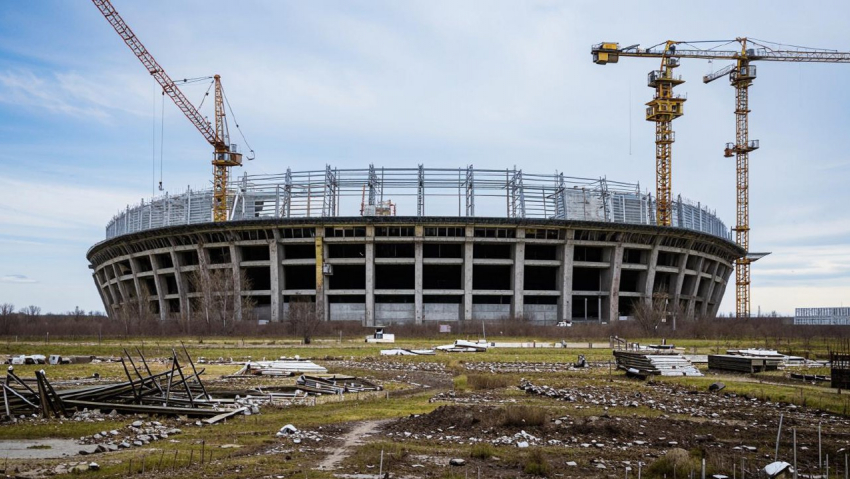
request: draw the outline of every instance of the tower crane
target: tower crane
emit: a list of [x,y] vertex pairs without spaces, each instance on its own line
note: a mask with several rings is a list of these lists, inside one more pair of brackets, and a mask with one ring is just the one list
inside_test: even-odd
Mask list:
[[[620,48],[618,43],[606,42],[592,46],[593,61],[598,64],[617,63],[620,57],[662,58],[662,62],[672,59],[691,58],[711,60],[730,60],[734,63],[714,73],[704,76],[703,81],[707,83],[728,75],[736,93],[736,139],[734,143],[727,143],[724,150],[724,157],[736,157],[736,225],[734,229],[737,243],[746,251],[746,256],[736,259],[736,317],[741,318],[750,317],[750,264],[769,253],[753,253],[749,251],[749,152],[759,148],[758,140],[749,140],[748,123],[749,106],[748,90],[756,76],[756,67],[749,63],[756,61],[815,63],[850,63],[850,52],[790,46],[743,37],[732,40],[714,41],[667,41],[642,50],[638,44]],[[659,142],[657,125],[656,130],[656,156],[659,163]],[[669,177],[657,180],[657,184],[669,184]],[[662,208],[660,186],[659,185],[658,208]],[[664,172],[669,175],[669,168],[665,171],[658,167],[657,176]],[[736,48],[724,49],[727,45],[737,44]],[[651,119],[647,108],[647,120]],[[659,220],[662,213],[657,213]]]
[[242,155],[235,144],[230,144],[229,131],[225,113],[225,99],[219,75],[214,75],[215,121],[214,125],[202,115],[200,111],[189,101],[176,84],[148,51],[108,0],[92,0],[97,8],[137,57],[173,102],[214,148],[212,161],[213,169],[213,222],[227,221],[228,213],[228,200],[227,189],[230,167],[242,165]]

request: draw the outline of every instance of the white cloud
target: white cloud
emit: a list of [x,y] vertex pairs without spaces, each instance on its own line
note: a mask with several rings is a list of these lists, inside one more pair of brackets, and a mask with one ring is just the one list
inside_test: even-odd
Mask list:
[[34,283],[38,283],[38,281],[34,279],[28,277],[24,275],[15,274],[11,275],[0,276],[0,282],[5,283],[14,283],[19,284]]

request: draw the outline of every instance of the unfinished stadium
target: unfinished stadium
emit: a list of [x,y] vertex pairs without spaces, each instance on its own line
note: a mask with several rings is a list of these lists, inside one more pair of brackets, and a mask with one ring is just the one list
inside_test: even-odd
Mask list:
[[237,294],[252,299],[251,319],[276,322],[285,319],[290,301],[310,301],[327,321],[360,321],[367,326],[438,321],[522,319],[551,324],[562,321],[612,321],[630,316],[634,303],[661,296],[691,315],[716,314],[736,258],[744,253],[732,240],[729,231],[710,209],[679,197],[673,206],[673,227],[656,227],[654,201],[638,184],[570,177],[560,173],[531,174],[518,169],[498,170],[467,168],[389,168],[339,169],[328,166],[323,170],[240,177],[231,186],[228,221],[212,222],[212,190],[202,190],[164,196],[126,208],[108,223],[105,240],[92,247],[87,255],[96,285],[109,315],[142,297],[152,313],[164,320],[191,314],[203,296],[192,278],[206,271],[223,270],[239,279],[232,282]]

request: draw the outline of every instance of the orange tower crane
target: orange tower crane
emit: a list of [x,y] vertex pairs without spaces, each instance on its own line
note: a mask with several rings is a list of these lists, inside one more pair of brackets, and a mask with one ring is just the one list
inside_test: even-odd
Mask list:
[[211,124],[188,99],[140,41],[108,0],[92,0],[95,5],[162,88],[165,93],[214,148],[212,163],[213,167],[213,218],[215,222],[226,221],[228,217],[228,179],[230,167],[242,165],[242,154],[237,151],[236,145],[230,144],[229,132],[225,114],[225,100],[219,75],[214,75],[215,99],[215,125]]
[[[748,121],[749,107],[748,90],[756,76],[756,67],[749,63],[756,61],[794,62],[803,63],[850,63],[850,52],[791,46],[742,37],[733,40],[717,41],[669,41],[644,49],[636,45],[620,48],[619,44],[611,42],[597,44],[592,47],[593,62],[598,64],[617,63],[620,57],[634,57],[661,58],[663,62],[671,59],[692,58],[711,60],[732,60],[734,63],[714,73],[704,76],[703,81],[707,83],[729,74],[731,84],[736,90],[736,142],[726,144],[723,156],[736,158],[736,204],[737,210],[735,232],[737,243],[747,252],[745,256],[736,260],[736,317],[750,317],[750,264],[769,253],[753,253],[749,251],[749,153],[759,147],[758,140],[749,140]],[[657,180],[658,185],[669,184],[669,177]],[[664,170],[659,168],[656,175],[670,174],[670,169]],[[659,150],[658,126],[656,128],[656,150]],[[659,188],[658,208],[662,208],[660,186]],[[722,49],[728,45],[737,43],[738,48]],[[659,211],[658,218],[662,217]]]

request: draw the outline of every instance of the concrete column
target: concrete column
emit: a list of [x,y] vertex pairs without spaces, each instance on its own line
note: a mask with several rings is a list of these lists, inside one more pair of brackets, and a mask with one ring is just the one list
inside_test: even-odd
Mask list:
[[162,281],[158,272],[158,264],[155,255],[150,254],[149,259],[151,263],[153,275],[158,301],[160,320],[165,321],[167,317],[167,307],[164,297],[167,292],[166,288]]
[[236,321],[242,321],[242,285],[241,262],[242,257],[240,248],[234,244],[229,245],[229,246],[233,276],[234,290],[233,288],[234,300],[234,316]]
[[703,305],[700,312],[701,314],[716,317],[720,305],[720,301],[709,311],[709,301],[714,295],[715,288],[722,287],[725,289],[727,283],[724,278],[722,285],[718,287],[718,282],[716,281],[717,273],[721,264],[718,259],[710,268],[710,285],[703,300]]
[[415,253],[415,280],[414,284],[415,310],[415,324],[422,324],[423,320],[423,235],[424,237],[423,225],[415,225],[415,237],[414,241]]
[[121,275],[120,268],[118,268],[117,263],[113,263],[108,266],[112,269],[114,277],[116,278],[116,283],[121,299],[121,305],[128,305],[130,299],[128,294],[125,290],[123,283],[120,279]]
[[567,230],[567,236],[566,243],[560,247],[561,253],[561,265],[559,273],[559,285],[560,295],[558,317],[559,321],[572,321],[572,294],[573,258],[574,246],[573,242],[574,234],[574,230]]
[[647,270],[643,301],[648,305],[652,305],[652,301],[654,281],[659,253],[659,246],[661,241],[661,237],[658,237],[654,242],[647,265]]
[[187,293],[187,286],[184,282],[181,270],[181,265],[179,261],[179,256],[176,251],[172,250],[170,253],[175,272],[175,279],[178,289],[180,312],[181,318],[188,321],[190,309]]
[[514,246],[514,261],[512,282],[513,290],[513,296],[511,313],[514,318],[522,317],[524,313],[524,276],[525,254],[525,230],[522,228],[517,228],[516,234],[517,240]]
[[271,311],[270,318],[270,322],[279,322],[284,319],[283,310],[282,292],[284,279],[282,263],[283,255],[282,245],[279,241],[279,230],[274,229],[274,240],[269,243],[270,273],[270,286],[271,300],[270,307]]
[[374,247],[374,226],[366,226],[366,233],[365,256],[365,309],[364,326],[375,326],[375,286],[374,281],[375,269],[374,260],[375,256]]
[[105,311],[109,319],[113,320],[117,319],[116,315],[111,303],[107,300],[107,296],[105,295],[98,278],[96,272],[91,275],[97,288],[98,292],[105,307]]
[[325,247],[324,242],[324,228],[320,227],[315,227],[315,234],[314,244],[315,252],[315,289],[316,293],[315,298],[315,313],[320,316],[320,320],[327,320],[326,309],[325,279],[324,270]]
[[463,303],[463,316],[458,319],[465,320],[472,320],[472,303],[473,281],[473,240],[474,230],[472,226],[466,226],[465,233],[464,254],[463,277],[464,298]]
[[[130,265],[138,304],[139,316],[145,313],[142,308],[148,308],[151,306],[148,304],[144,304],[142,301],[143,296],[140,281],[138,275],[138,267],[136,259],[132,256],[129,260]],[[109,310],[107,313],[109,314]]]
[[705,261],[705,257],[699,256],[696,265],[696,273],[691,290],[686,293],[683,290],[683,294],[687,294],[691,296],[691,298],[688,303],[686,314],[688,317],[693,318],[695,314],[695,306],[696,300],[695,298],[699,290],[702,279],[701,272]]
[[619,298],[620,282],[623,259],[624,249],[622,243],[618,243],[613,249],[611,261],[610,273],[609,298],[608,321],[613,322],[619,320]]

